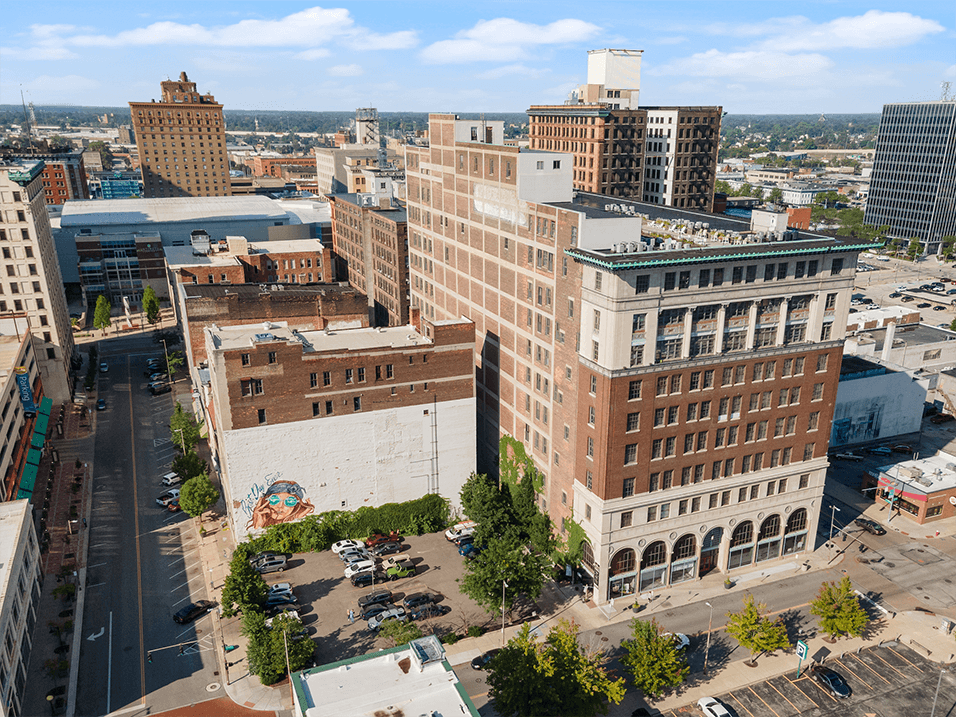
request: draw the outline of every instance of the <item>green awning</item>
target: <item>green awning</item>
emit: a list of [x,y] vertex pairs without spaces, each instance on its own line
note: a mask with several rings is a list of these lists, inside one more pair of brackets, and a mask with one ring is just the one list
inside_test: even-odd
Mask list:
[[41,401],[39,409],[39,413],[45,415],[49,417],[50,416],[53,404],[52,399],[48,397],[43,397]]
[[42,455],[42,451],[32,448],[28,451],[27,463],[36,466],[38,466]]
[[34,431],[31,442],[31,446],[35,448],[43,448],[45,441],[44,435]]
[[38,466],[30,464],[26,464],[24,468],[19,488],[20,493],[26,492],[32,495],[36,480],[38,470]]
[[45,436],[47,432],[49,420],[50,419],[49,415],[38,414],[34,428],[35,432]]

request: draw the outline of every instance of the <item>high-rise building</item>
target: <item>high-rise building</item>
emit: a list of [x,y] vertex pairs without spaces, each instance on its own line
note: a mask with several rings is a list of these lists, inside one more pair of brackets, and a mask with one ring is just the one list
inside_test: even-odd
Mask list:
[[43,186],[47,205],[61,205],[70,200],[85,199],[90,198],[82,150],[64,149],[56,147],[40,146],[4,153],[9,157],[33,161],[42,160],[45,165],[41,181]]
[[9,160],[0,164],[0,263],[4,266],[0,288],[0,313],[11,312],[28,316],[44,387],[44,393],[57,401],[69,400],[72,389],[69,370],[74,346],[57,254],[54,245],[44,195],[42,176],[45,165],[43,161]]
[[199,94],[195,84],[182,72],[178,81],[161,81],[162,98],[160,102],[130,102],[131,118],[139,155],[145,197],[230,196],[229,165],[226,149],[225,126],[222,107],[211,94]]
[[877,227],[888,226],[888,236],[906,239],[917,237],[925,244],[927,252],[937,253],[943,237],[956,235],[956,100],[886,104],[883,108],[864,222]]
[[532,148],[573,153],[573,185],[574,189],[670,206],[710,211],[712,207],[722,107],[638,107],[641,51],[623,50],[596,50],[588,53],[588,83],[575,90],[564,105],[534,105],[529,110],[529,141]]
[[[795,232],[774,233],[772,242],[743,222],[685,210],[572,192],[573,155],[504,147],[502,123],[459,120],[455,115],[430,115],[431,147],[407,149],[411,306],[433,322],[468,317],[476,326],[479,470],[494,471],[501,435],[520,440],[545,480],[539,502],[563,532],[572,517],[585,531],[584,564],[596,579],[598,601],[697,578],[715,569],[725,573],[805,550],[814,533],[827,465],[826,453],[858,246]],[[666,241],[642,235],[645,220],[655,235],[671,235]]]

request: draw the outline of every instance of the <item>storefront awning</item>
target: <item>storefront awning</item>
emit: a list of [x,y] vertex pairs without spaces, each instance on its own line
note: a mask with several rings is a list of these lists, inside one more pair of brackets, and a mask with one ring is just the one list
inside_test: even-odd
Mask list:
[[53,404],[52,399],[48,397],[44,397],[41,401],[39,409],[39,413],[43,415],[50,416]]
[[882,474],[879,479],[879,487],[890,493],[895,493],[897,497],[901,497],[911,501],[928,502],[928,497],[926,493],[916,491],[905,483]]
[[45,436],[47,432],[50,416],[42,414],[38,414],[34,428],[35,432]]
[[44,435],[34,431],[31,442],[31,446],[35,448],[43,448],[45,441]]
[[[38,469],[37,465],[27,464],[24,468],[18,492],[18,497],[31,497],[35,486]],[[27,495],[21,495],[25,493]]]
[[42,454],[43,453],[39,450],[31,448],[28,453],[27,458],[27,463],[38,467]]

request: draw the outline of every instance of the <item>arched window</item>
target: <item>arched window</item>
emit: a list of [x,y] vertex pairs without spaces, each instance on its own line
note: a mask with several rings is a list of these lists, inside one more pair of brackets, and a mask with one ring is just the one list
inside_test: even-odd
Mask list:
[[620,573],[633,572],[635,569],[636,557],[634,549],[625,549],[618,552],[611,561],[610,575],[615,575]]
[[613,557],[610,564],[608,586],[608,600],[632,594],[635,590],[636,578],[636,554],[633,549],[627,548],[617,552]]
[[754,555],[753,524],[749,521],[745,521],[736,527],[732,535],[731,540],[730,552],[728,562],[728,569],[732,569],[752,564]]
[[693,579],[696,571],[697,559],[697,550],[696,537],[692,534],[687,534],[679,539],[673,548],[671,560],[671,584]]
[[594,557],[593,550],[591,546],[587,541],[582,541],[582,563],[587,566],[594,566]]
[[807,537],[808,533],[808,514],[806,508],[800,508],[792,513],[788,519],[783,542],[783,554],[788,555],[801,552],[806,548]]
[[647,590],[665,586],[667,568],[667,549],[663,541],[656,541],[648,546],[642,554],[640,578],[640,592]]
[[761,562],[779,557],[781,540],[780,536],[781,526],[780,515],[774,514],[765,519],[762,523],[757,543],[756,562]]
[[807,510],[804,508],[800,508],[792,513],[792,514],[788,519],[786,529],[786,534],[807,530]]

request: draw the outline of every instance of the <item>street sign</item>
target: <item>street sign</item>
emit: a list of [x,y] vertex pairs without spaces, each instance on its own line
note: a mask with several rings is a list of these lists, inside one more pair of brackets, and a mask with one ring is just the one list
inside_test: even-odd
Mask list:
[[800,660],[806,659],[808,655],[808,647],[807,643],[802,640],[799,640],[796,647],[796,651],[797,655]]

